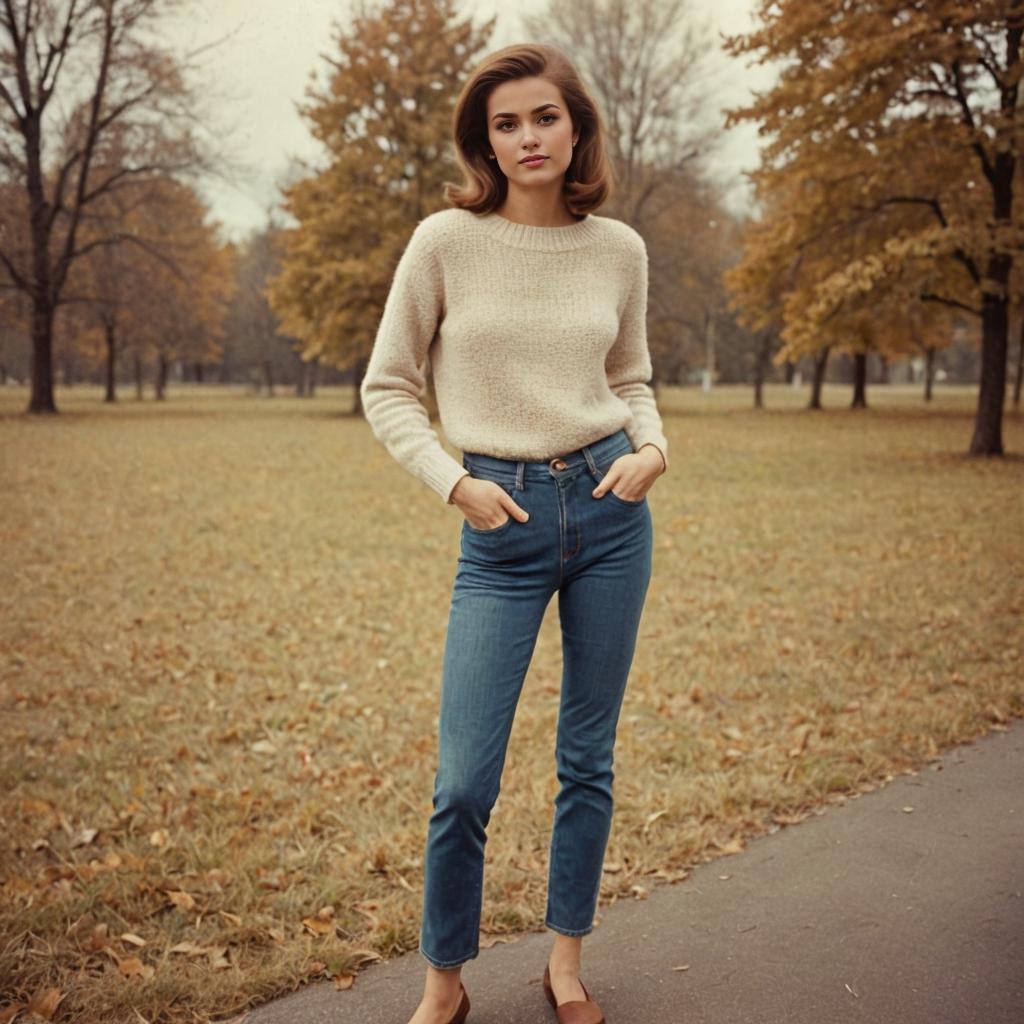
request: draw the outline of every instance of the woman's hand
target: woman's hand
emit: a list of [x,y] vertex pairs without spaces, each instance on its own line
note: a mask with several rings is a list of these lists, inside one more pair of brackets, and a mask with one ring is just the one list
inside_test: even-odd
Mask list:
[[617,496],[627,501],[638,501],[644,497],[655,479],[665,471],[661,455],[657,447],[651,444],[644,444],[636,452],[625,454],[615,459],[602,479],[591,493],[596,498],[600,498],[609,490],[613,490]]
[[527,522],[529,516],[500,485],[492,481],[480,479],[467,475],[460,478],[450,494],[451,501],[458,506],[471,526],[478,530],[494,529],[502,525],[512,516],[521,522]]

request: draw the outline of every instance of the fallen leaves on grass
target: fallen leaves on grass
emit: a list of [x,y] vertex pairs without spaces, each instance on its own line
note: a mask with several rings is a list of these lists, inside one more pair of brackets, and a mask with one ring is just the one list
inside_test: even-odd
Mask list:
[[[22,1012],[31,993],[59,992],[52,1020],[178,1024],[239,1009],[318,977],[350,989],[362,963],[416,949],[446,607],[459,546],[447,514],[424,503],[411,530],[409,481],[366,439],[365,424],[311,414],[308,402],[173,398],[163,409],[101,409],[75,388],[76,414],[45,432],[14,416],[0,424],[18,458],[0,530],[5,549],[25,554],[9,561],[1,628],[0,766],[4,772],[0,973],[10,978]],[[946,415],[910,420],[876,409],[871,427],[834,417],[814,428],[799,416],[705,416],[687,477],[666,478],[653,498],[661,561],[652,582],[617,739],[616,822],[602,876],[601,905],[646,895],[655,882],[682,882],[701,860],[738,852],[752,836],[790,824],[1021,714],[1021,629],[1020,541],[982,512],[1004,507],[1021,491],[1019,468],[952,458],[964,421]],[[542,922],[555,776],[551,765],[562,670],[557,608],[546,617],[516,715],[500,798],[489,829],[485,943],[508,941]],[[917,454],[894,463],[884,447],[894,431]]]
[[117,959],[119,972],[126,978],[141,978],[147,980],[153,977],[155,973],[155,967],[145,964],[136,955]]
[[313,915],[302,919],[303,926],[312,934],[318,936],[333,934],[336,929],[333,906],[324,906]]

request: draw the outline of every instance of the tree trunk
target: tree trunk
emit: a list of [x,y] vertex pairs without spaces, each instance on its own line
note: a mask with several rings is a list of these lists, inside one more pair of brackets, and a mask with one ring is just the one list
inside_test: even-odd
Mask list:
[[30,374],[31,386],[30,401],[26,411],[33,413],[56,413],[53,380],[52,335],[53,313],[46,298],[36,298],[33,303],[32,322],[32,345],[30,361]]
[[760,336],[755,363],[754,408],[764,408],[763,393],[769,355],[771,347],[771,330],[765,329]]
[[926,351],[925,380],[925,402],[931,402],[933,395],[933,387],[935,368],[935,362],[936,350],[935,346],[927,346]]
[[356,364],[354,380],[354,393],[353,414],[362,415],[361,387],[368,365],[369,357],[361,357]]
[[196,361],[194,365],[195,382],[199,384],[203,384],[203,366],[202,362]]
[[116,402],[116,397],[115,367],[116,363],[116,342],[114,324],[106,321],[105,328],[106,356],[105,377],[106,389],[104,402]]
[[867,408],[866,393],[867,357],[866,352],[856,352],[854,358],[854,387],[851,408]]
[[819,410],[823,408],[821,398],[826,368],[831,346],[825,345],[814,358],[814,365],[811,395],[808,408]]
[[52,270],[50,262],[50,237],[48,213],[44,188],[45,173],[43,159],[42,126],[43,109],[41,105],[26,116],[22,129],[24,135],[27,177],[25,182],[27,191],[31,253],[31,294],[32,307],[30,376],[31,392],[28,413],[57,413],[54,395],[53,333],[54,305],[52,290]]
[[784,381],[786,385],[791,385],[795,374],[796,365],[792,360],[787,360],[784,364]]
[[270,359],[263,359],[263,374],[267,390],[267,397],[274,397],[273,367]]
[[1013,394],[1013,403],[1014,407],[1019,407],[1021,402],[1022,386],[1022,378],[1024,378],[1024,317],[1022,317],[1018,349],[1018,353]]
[[164,400],[166,393],[166,385],[168,373],[168,361],[165,354],[162,352],[158,354],[155,378],[155,397],[159,400]]
[[[996,250],[989,253],[983,273],[981,371],[974,431],[968,451],[970,455],[1003,455],[1002,422],[1005,401],[1008,343],[1008,288],[1012,262],[1010,253]],[[1013,145],[998,146],[991,175],[992,197],[992,222],[996,230],[1012,225],[1016,156]],[[1020,60],[1017,51],[1021,38],[1021,26],[1015,23],[1007,33],[1007,43],[1012,42],[1013,66]],[[1017,90],[1004,90],[1001,98],[1004,104]],[[1014,12],[1013,21],[1019,18],[1019,12]],[[1019,0],[1009,6],[1020,7]]]
[[708,386],[709,390],[713,388],[716,375],[716,350],[715,319],[709,314],[705,315],[705,342],[707,377]]
[[[982,339],[980,383],[974,430],[969,449],[969,455],[1000,455],[1004,453],[1002,438],[1002,418],[1006,386],[1007,336],[1008,326],[1006,298],[986,289],[982,297]],[[988,261],[988,277],[1004,296],[1009,273],[1009,261],[996,255]]]
[[136,351],[133,359],[136,399],[141,401],[144,396],[144,388],[142,362],[140,357]]
[[879,353],[879,359],[880,363],[879,368],[879,382],[887,385],[890,381],[890,367],[888,359],[884,353]]
[[320,357],[318,356],[309,364],[310,370],[307,386],[307,396],[311,398],[315,396],[316,387],[318,382],[318,376],[320,361]]

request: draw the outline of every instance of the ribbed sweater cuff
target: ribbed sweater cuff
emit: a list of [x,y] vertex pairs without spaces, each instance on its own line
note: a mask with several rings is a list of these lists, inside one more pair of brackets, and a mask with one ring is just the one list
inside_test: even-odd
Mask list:
[[424,482],[439,494],[446,504],[452,504],[450,499],[451,493],[459,479],[470,474],[463,466],[442,449],[441,453],[432,457],[429,461],[422,463],[420,475]]

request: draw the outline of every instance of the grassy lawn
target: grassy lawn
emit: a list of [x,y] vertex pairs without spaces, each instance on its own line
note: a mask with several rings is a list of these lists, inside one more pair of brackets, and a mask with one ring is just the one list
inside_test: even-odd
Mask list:
[[[0,390],[3,552],[0,580],[0,1007],[31,1000],[52,1020],[128,1024],[224,1019],[312,978],[333,977],[342,988],[365,962],[417,949],[423,845],[431,804],[440,667],[462,515],[392,461],[362,418],[348,415],[350,392],[323,390],[314,400],[172,389],[168,401],[104,405],[91,387],[58,391],[59,417],[26,417],[24,390]],[[616,899],[644,899],[654,885],[683,881],[694,863],[739,851],[748,839],[850,798],[1024,713],[1024,415],[1005,417],[1006,459],[969,460],[974,390],[941,388],[927,409],[916,389],[869,389],[870,410],[850,412],[848,388],[826,388],[824,413],[805,412],[806,390],[769,387],[766,410],[752,410],[749,388],[661,393],[673,468],[651,490],[656,562],[616,747],[616,808],[598,916]],[[557,603],[552,599],[522,696],[488,840],[483,946],[543,925],[547,854],[556,785],[553,744],[561,666]]]

